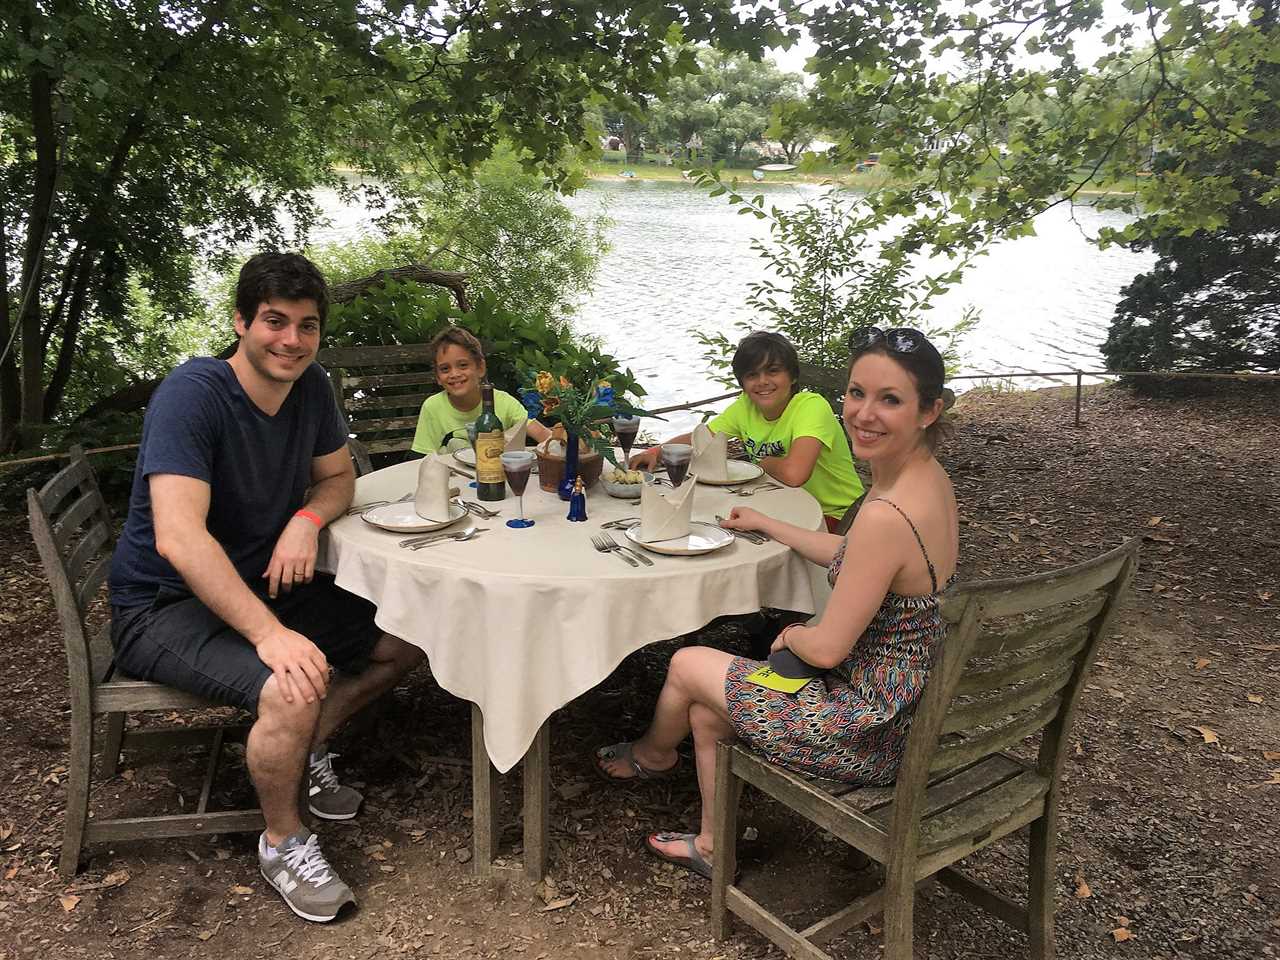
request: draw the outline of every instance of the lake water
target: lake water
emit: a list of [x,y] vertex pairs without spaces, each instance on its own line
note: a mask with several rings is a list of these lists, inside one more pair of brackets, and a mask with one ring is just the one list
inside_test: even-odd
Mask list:
[[[745,303],[750,284],[759,278],[765,263],[749,248],[753,238],[767,236],[767,223],[739,214],[727,201],[686,182],[594,181],[566,202],[578,214],[605,213],[615,223],[609,234],[611,244],[591,294],[580,303],[576,328],[599,337],[606,349],[632,369],[649,393],[645,404],[654,407],[700,399],[725,392],[706,368],[694,331],[722,331],[733,339],[737,322],[755,319]],[[999,375],[1007,372],[1102,368],[1099,351],[1122,287],[1152,263],[1154,257],[1117,248],[1101,251],[1087,240],[1102,226],[1125,223],[1123,215],[1082,206],[1049,210],[1036,221],[1036,236],[996,244],[932,310],[934,324],[953,323],[970,304],[981,312],[981,320],[962,346],[963,372]],[[826,189],[815,184],[754,184],[749,193],[764,193],[767,202],[786,209],[820,197]],[[333,226],[313,237],[320,242],[362,230],[361,210],[340,209],[325,197]],[[677,415],[665,429],[683,429],[696,420]],[[1017,386],[1041,385],[1034,380],[1018,379]]]

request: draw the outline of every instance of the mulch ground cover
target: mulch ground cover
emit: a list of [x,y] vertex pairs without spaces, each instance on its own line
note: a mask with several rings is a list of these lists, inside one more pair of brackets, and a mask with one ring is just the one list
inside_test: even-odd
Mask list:
[[[1145,400],[1117,387],[1089,391],[1078,430],[1067,394],[972,392],[961,399],[957,434],[943,452],[962,506],[962,579],[1021,575],[1088,558],[1130,536],[1144,539],[1142,569],[1116,635],[1108,643],[1085,692],[1066,769],[1057,874],[1058,955],[1073,958],[1260,958],[1280,952],[1280,506],[1280,417],[1277,391],[1220,390],[1211,395]],[[359,819],[323,827],[326,852],[361,898],[360,910],[330,926],[309,925],[288,913],[257,872],[255,837],[245,835],[98,846],[71,884],[56,875],[65,779],[68,704],[61,632],[21,513],[5,512],[0,524],[0,957],[370,957],[693,958],[734,960],[781,955],[740,925],[731,941],[713,942],[706,920],[706,884],[645,856],[641,840],[651,830],[694,824],[698,798],[691,770],[671,781],[620,789],[593,776],[591,749],[642,731],[673,648],[699,641],[745,651],[748,638],[732,621],[636,654],[603,684],[557,713],[552,722],[552,847],[549,877],[534,887],[470,874],[469,706],[438,689],[424,669],[336,739],[339,770],[367,793]],[[799,923],[874,887],[877,872],[841,844],[748,790],[744,800],[740,854],[746,889]],[[936,885],[921,891],[916,910],[918,957],[1023,957],[1026,939]],[[94,803],[113,813],[171,811],[195,801],[201,765],[197,755],[132,765],[95,788]],[[1025,887],[1026,845],[1017,834],[971,858],[969,866],[982,880],[1020,900]],[[875,920],[851,931],[831,946],[837,958],[876,958],[882,953]],[[222,802],[251,800],[243,769],[232,762],[221,777]],[[518,854],[518,777],[505,790],[506,845]]]

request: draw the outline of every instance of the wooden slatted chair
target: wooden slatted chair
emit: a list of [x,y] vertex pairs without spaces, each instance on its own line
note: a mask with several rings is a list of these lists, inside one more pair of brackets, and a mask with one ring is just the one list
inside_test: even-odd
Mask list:
[[[947,592],[942,609],[950,630],[915,716],[895,786],[884,788],[855,788],[796,775],[729,741],[718,745],[711,922],[717,939],[727,936],[730,911],[794,957],[829,958],[820,947],[860,922],[883,912],[886,960],[911,960],[915,889],[932,877],[1029,935],[1031,957],[1042,960],[1053,956],[1055,861],[1060,774],[1074,713],[1087,673],[1137,567],[1138,541],[1132,541],[1091,561],[1033,576],[957,586]],[[797,931],[733,884],[738,801],[743,783],[750,783],[885,866],[885,881],[878,890],[805,929]],[[1029,824],[1028,906],[1024,908],[954,868],[951,864]],[[1033,759],[1024,759],[1023,741],[1040,737]]]
[[[112,652],[108,623],[94,629],[85,616],[106,581],[113,543],[111,517],[81,447],[71,448],[71,462],[38,491],[27,489],[30,529],[53,592],[64,636],[68,668],[71,711],[70,755],[60,872],[66,878],[76,873],[81,847],[87,843],[259,830],[265,825],[260,810],[208,811],[208,805],[224,742],[243,737],[243,728],[175,725],[125,732],[126,712],[208,707],[217,705],[199,697],[158,684],[111,675]],[[194,812],[163,816],[105,819],[88,817],[92,757],[95,743],[94,720],[101,715],[107,717],[101,743],[100,775],[105,779],[115,775],[122,749],[141,747],[164,748],[198,742],[209,744],[210,755]]]
[[417,424],[421,405],[438,388],[434,373],[434,358],[427,343],[406,345],[326,348],[319,351],[317,359],[328,372],[335,399],[347,420],[350,432],[364,445],[368,454],[409,451]]

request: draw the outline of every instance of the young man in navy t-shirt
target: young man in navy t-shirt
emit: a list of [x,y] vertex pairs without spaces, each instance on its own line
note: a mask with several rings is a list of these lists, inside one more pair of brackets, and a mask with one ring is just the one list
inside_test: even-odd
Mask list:
[[355,897],[325,860],[315,835],[302,825],[297,804],[301,777],[308,775],[309,810],[318,817],[341,820],[354,817],[363,797],[337,781],[325,742],[343,721],[422,662],[422,651],[377,629],[371,604],[336,587],[331,577],[314,573],[319,530],[350,506],[355,475],[346,446],[346,429],[316,355],[329,300],[324,277],[300,255],[267,253],[250,258],[239,274],[234,322],[239,344],[231,359],[195,358],[181,365],[159,386],[148,405],[128,516],[111,567],[112,636],[118,668],[132,677],[160,682],[257,713],[246,743],[247,761],[267,824],[259,845],[260,869],[294,912],[308,920],[329,921]]

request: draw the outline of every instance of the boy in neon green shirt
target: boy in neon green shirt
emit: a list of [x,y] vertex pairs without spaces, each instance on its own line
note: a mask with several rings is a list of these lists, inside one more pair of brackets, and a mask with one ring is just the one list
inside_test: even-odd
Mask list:
[[[451,451],[471,446],[466,427],[481,414],[481,383],[487,371],[481,343],[472,334],[458,327],[449,327],[432,340],[437,381],[443,389],[426,400],[422,405],[411,449],[422,454]],[[527,433],[536,443],[545,440],[550,432],[542,423],[529,417],[523,404],[507,392],[494,389],[495,413],[506,429],[528,419]]]
[[[772,477],[789,486],[801,486],[820,502],[829,529],[834,530],[841,516],[865,492],[854,468],[848,441],[828,402],[818,394],[798,391],[799,361],[793,346],[777,333],[758,332],[750,334],[739,345],[733,359],[733,371],[744,391],[727,409],[709,422],[709,429],[741,438],[747,453]],[[660,445],[634,456],[632,465],[654,470],[660,455]],[[668,441],[689,443],[689,434]]]

